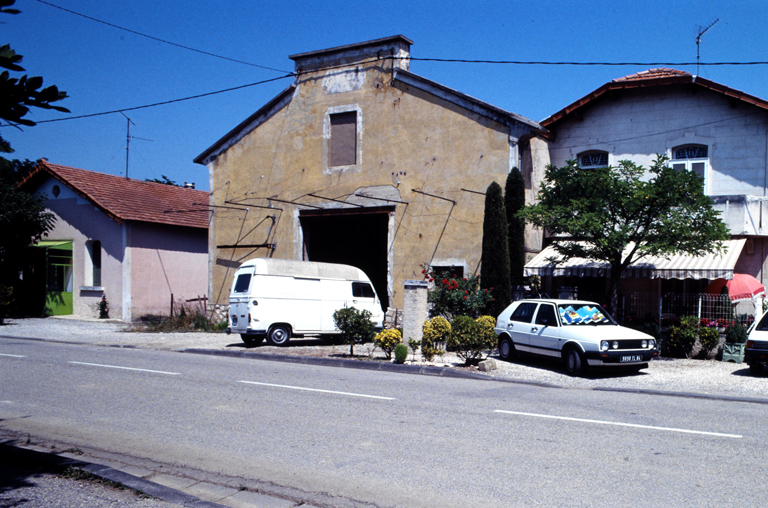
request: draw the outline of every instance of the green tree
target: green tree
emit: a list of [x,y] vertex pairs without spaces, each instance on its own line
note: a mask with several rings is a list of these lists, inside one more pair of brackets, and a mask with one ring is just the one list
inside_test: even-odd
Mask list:
[[610,267],[609,299],[612,311],[617,310],[619,281],[623,273],[631,264],[649,256],[667,256],[682,253],[692,255],[720,252],[724,249],[722,242],[730,237],[726,226],[712,206],[712,200],[703,193],[703,179],[691,171],[677,171],[665,165],[669,157],[659,154],[648,171],[628,160],[620,161],[618,167],[607,167],[584,170],[575,161],[570,159],[563,167],[548,166],[539,191],[539,203],[525,207],[520,216],[556,236],[566,235],[578,241],[561,241],[553,245],[563,259],[588,258],[608,263]]
[[524,179],[519,169],[515,166],[509,174],[506,181],[504,198],[508,229],[508,244],[510,259],[510,278],[512,286],[523,285],[525,258],[525,220],[517,214],[525,207],[525,196]]
[[486,310],[496,317],[509,303],[511,299],[510,284],[510,261],[507,237],[508,231],[504,201],[501,187],[497,182],[492,182],[486,192],[482,245],[480,283],[482,288],[492,290],[493,299]]
[[[34,126],[36,122],[23,118],[29,111],[30,107],[55,110],[69,113],[68,109],[52,104],[67,97],[66,92],[60,91],[54,84],[43,89],[43,78],[38,76],[28,78],[26,74],[18,78],[10,76],[9,71],[22,72],[26,70],[19,65],[23,57],[15,52],[9,45],[5,43],[0,49],[0,67],[7,69],[0,74],[0,118],[14,125]],[[21,11],[8,8],[14,4],[16,0],[0,0],[0,13],[17,14]],[[3,144],[8,144],[0,138]]]
[[375,333],[375,329],[371,319],[371,312],[367,310],[360,310],[354,307],[345,307],[335,311],[333,314],[334,323],[336,327],[341,333],[342,341],[350,345],[350,356],[354,356],[354,345],[369,342],[374,338]]
[[33,168],[34,164],[29,161],[7,160],[0,157],[0,233],[0,294],[0,323],[1,325],[8,308],[13,301],[13,288],[19,281],[19,272],[26,266],[28,246],[40,240],[42,236],[52,229],[55,219],[53,214],[45,211],[46,196],[30,194],[19,189],[18,185],[19,179]]
[[161,175],[161,179],[156,178],[150,179],[145,179],[146,182],[159,183],[168,185],[173,186],[181,187],[181,185],[167,177],[166,175]]

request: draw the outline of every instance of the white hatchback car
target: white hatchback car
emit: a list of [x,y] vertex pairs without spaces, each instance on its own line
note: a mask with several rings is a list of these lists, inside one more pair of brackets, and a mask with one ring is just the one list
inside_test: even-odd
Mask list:
[[581,375],[587,367],[610,366],[619,366],[637,370],[648,367],[648,362],[658,355],[655,339],[650,335],[618,325],[608,313],[598,304],[586,301],[541,299],[515,301],[499,315],[495,329],[497,335],[500,358],[510,361],[520,352],[562,359],[569,375]]

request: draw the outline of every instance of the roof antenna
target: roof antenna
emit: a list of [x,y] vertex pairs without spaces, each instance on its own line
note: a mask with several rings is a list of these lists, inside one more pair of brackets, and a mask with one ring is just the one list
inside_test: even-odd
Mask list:
[[709,26],[702,30],[700,29],[698,34],[696,38],[697,52],[697,64],[696,75],[698,78],[699,72],[699,55],[700,41],[702,36],[713,26],[719,21],[719,18],[712,22]]
[[131,139],[136,139],[148,141],[154,141],[152,140],[135,137],[130,135],[130,124],[137,125],[121,111],[117,111],[127,119],[127,125],[126,148],[126,161],[125,178],[128,179],[129,157],[129,145]]

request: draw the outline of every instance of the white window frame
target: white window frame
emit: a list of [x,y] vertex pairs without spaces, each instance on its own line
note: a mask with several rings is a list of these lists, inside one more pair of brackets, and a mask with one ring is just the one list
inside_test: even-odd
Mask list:
[[[672,158],[669,162],[670,167],[676,170],[681,170],[694,171],[694,165],[701,165],[701,175],[704,181],[704,193],[709,195],[709,189],[710,149],[708,145],[700,143],[687,143],[676,146],[671,149],[671,154]],[[699,157],[679,159],[675,158],[679,150],[693,146],[706,148],[707,157]]]
[[[582,169],[591,169],[601,167],[605,167],[610,166],[610,155],[608,151],[602,150],[589,150],[577,154],[577,158],[579,165]],[[606,164],[588,165],[583,165],[582,160],[583,156],[598,153],[605,156]]]

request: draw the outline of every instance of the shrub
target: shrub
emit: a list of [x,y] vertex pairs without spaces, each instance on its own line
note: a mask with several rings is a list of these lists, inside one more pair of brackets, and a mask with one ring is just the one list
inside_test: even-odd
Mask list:
[[496,321],[490,316],[483,316],[477,319],[473,319],[468,316],[458,316],[453,321],[450,334],[448,338],[448,345],[456,350],[459,357],[463,359],[466,365],[477,363],[489,354],[496,344],[496,336],[493,329]]
[[487,307],[493,300],[492,290],[480,288],[479,277],[473,276],[462,278],[446,273],[437,274],[430,270],[424,269],[423,273],[430,282],[434,282],[434,287],[428,291],[428,302],[432,304],[430,311],[430,317],[442,316],[450,320],[456,315],[469,315],[474,317],[478,315],[480,310]]
[[725,333],[726,337],[726,342],[732,343],[741,344],[745,343],[747,338],[747,329],[738,321],[728,326]]
[[399,364],[403,364],[407,358],[408,354],[408,347],[404,344],[400,343],[394,348],[395,356],[395,361]]
[[701,348],[708,352],[719,345],[719,334],[716,328],[709,327],[705,327],[699,329],[699,340],[702,347]]
[[684,316],[680,318],[680,324],[671,326],[669,330],[669,336],[664,342],[666,353],[672,356],[681,357],[689,357],[695,344],[698,330],[698,318],[695,316]]
[[425,322],[422,329],[423,335],[421,347],[424,359],[428,361],[432,361],[435,355],[442,355],[444,351],[436,347],[436,344],[445,342],[451,330],[451,325],[443,316],[437,316]]
[[[378,334],[373,339],[374,344],[385,352],[387,359],[391,359],[392,353],[402,341],[402,336],[400,331],[396,329],[384,329]],[[407,347],[406,349],[406,355],[407,353]]]
[[371,340],[374,336],[374,326],[371,320],[371,312],[367,310],[359,310],[354,307],[345,307],[335,311],[333,314],[334,323],[337,329],[341,331],[341,337],[342,341],[350,345],[350,356],[354,355],[353,349],[355,344],[365,343]]

